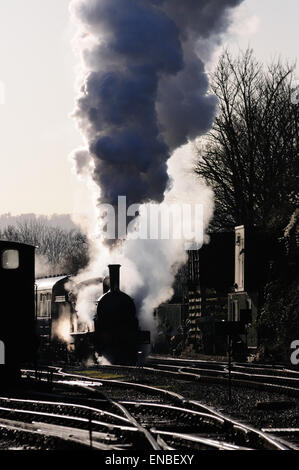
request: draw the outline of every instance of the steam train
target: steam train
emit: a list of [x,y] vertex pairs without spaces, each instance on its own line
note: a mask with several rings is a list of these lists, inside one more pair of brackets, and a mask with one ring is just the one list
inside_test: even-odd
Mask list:
[[[119,275],[120,265],[109,265],[109,277],[89,279],[79,283],[70,276],[66,275],[36,279],[35,290],[37,327],[40,340],[40,356],[44,359],[59,358],[63,357],[66,350],[68,358],[85,359],[95,356],[104,356],[110,363],[127,364],[136,364],[137,355],[137,349],[142,349],[142,344],[148,344],[150,339],[149,332],[140,331],[134,301],[119,289]],[[77,313],[77,301],[81,291],[90,286],[94,288],[96,296],[89,295],[87,308],[89,320],[83,320]],[[103,296],[100,295],[102,285]],[[90,320],[93,316],[95,320]]]
[[[64,333],[70,336],[70,342],[73,350],[89,354],[94,353],[105,356],[111,363],[128,364],[135,364],[141,344],[149,341],[149,333],[140,331],[134,300],[119,290],[119,265],[110,265],[110,289],[106,280],[97,279],[86,282],[104,282],[104,293],[94,307],[95,313],[94,326],[90,328],[79,323],[75,303],[76,297],[75,293],[84,286],[77,285],[70,290],[69,285],[72,280],[69,276],[64,276],[40,279],[35,281],[34,271],[35,247],[25,244],[6,241],[0,241],[1,322],[0,333],[0,377],[17,377],[22,364],[31,364],[36,363],[42,347],[51,349],[54,345],[63,349],[66,342],[63,337]],[[65,322],[67,326],[67,332],[63,332]]]

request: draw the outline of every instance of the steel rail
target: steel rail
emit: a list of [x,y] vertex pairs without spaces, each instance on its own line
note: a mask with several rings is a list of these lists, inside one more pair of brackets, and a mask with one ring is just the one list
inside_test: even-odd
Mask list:
[[[85,410],[83,411],[93,412],[97,414],[104,415],[123,421],[128,422],[130,421],[127,418],[107,411],[84,405],[65,402],[49,401],[38,400],[22,399],[11,398],[5,397],[0,397],[0,402],[2,401],[10,403],[13,402],[17,403],[21,403],[52,406],[55,407],[61,406]],[[60,415],[63,416],[65,415]]]
[[[299,379],[290,377],[277,376],[257,374],[251,374],[231,371],[231,375],[237,376],[231,378],[232,383],[236,385],[245,385],[252,388],[261,388],[268,389],[282,393],[283,392],[299,396]],[[165,370],[162,364],[158,368],[150,367],[144,367],[143,370],[149,372],[163,373],[173,377],[180,377],[189,380],[192,378],[199,381],[205,382],[224,383],[227,379],[228,372],[224,369],[223,371],[215,370],[191,368],[189,367],[171,366],[167,365]],[[273,379],[272,384],[271,381],[263,382],[264,378],[269,379]],[[177,371],[167,370],[169,367],[178,369]],[[293,385],[294,381],[296,386],[285,385],[282,383],[289,383]]]
[[109,429],[114,428],[112,427],[124,430],[130,430],[135,431],[132,427],[117,425],[111,423],[107,423],[93,419],[79,417],[68,415],[64,415],[53,413],[33,411],[34,410],[26,410],[18,408],[0,407],[0,411],[5,411],[9,413],[37,416],[37,417],[52,418],[68,421],[75,421],[86,424],[93,424],[108,427]]
[[196,400],[189,400],[188,403],[206,409],[210,413],[216,413],[218,416],[223,418],[237,429],[239,429],[246,433],[250,432],[255,434],[264,440],[270,445],[275,447],[279,450],[288,450],[287,446],[279,443],[273,438],[260,430],[253,427],[249,425],[241,423],[225,415],[220,412],[216,411],[211,407],[204,405]]
[[[131,423],[141,434],[142,432],[154,450],[161,450],[161,448],[158,443],[154,438],[149,431],[137,422],[137,421],[122,404],[116,401],[111,399],[108,397],[102,392],[101,393],[106,396],[107,400],[114,406],[118,407],[122,412],[125,416],[127,421]],[[75,386],[97,392],[99,391],[97,390],[92,387],[87,387],[84,385],[78,385],[74,384]]]
[[176,432],[172,433],[167,431],[163,431],[155,429],[151,429],[151,432],[164,436],[169,436],[167,437],[174,438],[189,441],[207,446],[208,447],[216,448],[220,450],[238,450],[236,451],[245,450],[254,450],[254,449],[224,442],[209,438],[200,437],[200,436],[181,433]]
[[169,411],[171,411],[185,413],[201,418],[206,418],[210,419],[215,422],[219,425],[223,426],[225,424],[225,420],[224,419],[219,417],[214,414],[211,414],[200,412],[186,408],[179,407],[165,404],[152,403],[135,401],[122,401],[121,404],[132,406],[143,407],[150,407],[159,409],[165,409]]
[[[87,447],[91,447],[90,443],[89,430],[71,427],[55,425],[47,423],[37,422],[27,423],[0,418],[0,429],[5,429],[18,432],[27,433],[37,437],[37,438],[41,436],[58,438],[64,441],[83,445]],[[93,440],[92,447],[102,450],[123,450],[123,445],[104,444],[98,441],[107,439],[99,432],[93,430]],[[105,436],[108,436],[107,432]]]
[[[223,370],[212,369],[193,367],[188,366],[188,367],[176,365],[162,364],[158,364],[153,367],[144,367],[143,370],[157,371],[174,373],[178,373],[199,375],[200,377],[204,377],[207,372],[211,376],[226,376],[228,372],[227,368],[223,368]],[[279,385],[279,381],[280,382],[288,383],[298,385],[298,387],[294,387],[295,389],[298,388],[299,392],[299,377],[282,376],[266,374],[253,374],[248,372],[244,372],[236,371],[232,369],[231,374],[236,376],[245,377],[254,381],[260,381],[264,379],[271,379],[267,382],[264,382],[264,384],[275,385]],[[179,372],[175,372],[176,369]],[[167,370],[169,368],[172,370]]]
[[240,423],[233,419],[219,412],[214,409],[195,400],[189,400],[177,393],[159,388],[142,384],[126,382],[122,381],[103,379],[91,379],[86,376],[78,374],[71,374],[63,372],[61,373],[65,376],[81,378],[83,377],[86,381],[90,380],[91,381],[113,384],[124,387],[128,387],[161,394],[167,396],[171,399],[177,400],[185,404],[193,405],[202,409],[223,419],[228,423],[232,425],[237,427],[246,433],[252,433],[261,438],[266,444],[279,450],[286,450],[290,449],[287,446],[280,443],[270,436],[255,428],[246,424]]
[[[178,393],[155,387],[142,384],[116,380],[114,379],[97,379],[88,377],[81,374],[68,373],[61,370],[58,374],[54,374],[60,377],[84,380],[84,383],[93,382],[91,383],[107,384],[130,388],[134,388],[151,393],[157,393],[168,397],[172,400],[179,401],[185,404],[198,407],[223,419],[228,423],[245,433],[253,433],[264,441],[268,446],[281,450],[288,450],[290,447],[278,441],[274,438],[251,426],[242,424],[219,412],[214,409],[195,400],[189,400]],[[260,385],[262,383],[258,382],[256,384]],[[205,377],[211,379],[213,377]],[[61,383],[61,381],[57,381],[57,383]]]
[[[170,365],[176,363],[177,366],[187,367],[191,366],[196,368],[201,367],[205,369],[206,367],[213,368],[213,370],[219,370],[227,368],[228,362],[217,361],[213,360],[201,360],[197,359],[177,358],[170,357],[164,356],[157,356],[149,355],[148,358],[149,362],[154,364],[163,362],[165,363],[160,365]],[[260,371],[264,370],[268,373],[273,372],[272,376],[273,375],[279,373],[287,374],[292,375],[299,377],[299,371],[295,369],[290,369],[280,365],[274,365],[250,363],[244,363],[232,362],[232,369],[242,369],[245,371],[251,370]]]

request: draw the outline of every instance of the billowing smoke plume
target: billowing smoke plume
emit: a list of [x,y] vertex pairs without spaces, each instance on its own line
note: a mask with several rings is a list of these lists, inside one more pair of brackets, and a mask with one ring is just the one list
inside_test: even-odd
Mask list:
[[214,37],[225,29],[228,23],[227,8],[239,4],[241,0],[151,0],[74,0],[71,4],[71,10],[79,22],[82,31],[77,43],[82,55],[85,74],[75,112],[75,116],[87,140],[88,148],[87,153],[79,151],[75,156],[79,173],[92,157],[94,165],[93,176],[101,189],[101,201],[116,204],[118,195],[126,195],[128,204],[152,200],[161,202],[168,182],[167,163],[171,151],[208,130],[211,126],[215,110],[215,96],[207,95],[208,83],[203,64],[196,52],[196,40],[201,37]]
[[[218,44],[229,23],[231,8],[240,4],[242,0],[71,0],[71,13],[78,25],[79,31],[75,44],[82,58],[82,76],[74,115],[86,141],[86,148],[74,152],[73,156],[77,172],[82,175],[91,175],[98,187],[98,202],[116,205],[118,196],[126,196],[128,205],[134,203],[145,204],[151,201],[162,203],[174,196],[178,200],[191,198],[204,205],[204,223],[206,227],[212,215],[213,203],[212,192],[198,182],[195,186],[191,172],[192,152],[187,150],[176,152],[168,164],[168,160],[175,150],[203,134],[211,127],[217,105],[216,98],[208,92],[208,80],[202,58],[206,60]],[[101,276],[104,266],[114,261],[124,265],[123,284],[137,300],[145,318],[153,307],[171,297],[171,288],[176,270],[186,259],[184,244],[176,240],[169,242],[128,240],[122,247],[122,253],[117,247],[112,253],[104,246],[98,247],[94,261],[89,270],[90,275]],[[203,43],[206,50],[201,50]]]

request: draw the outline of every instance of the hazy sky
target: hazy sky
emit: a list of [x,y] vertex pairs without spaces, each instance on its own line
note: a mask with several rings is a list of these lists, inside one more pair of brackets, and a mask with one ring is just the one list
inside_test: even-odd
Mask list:
[[[14,214],[32,212],[40,214],[69,213],[75,209],[81,211],[88,202],[85,189],[72,174],[68,156],[73,149],[82,144],[82,140],[73,120],[69,117],[73,108],[74,96],[75,67],[77,60],[72,51],[71,40],[75,30],[69,22],[68,9],[69,0],[0,0],[0,180],[0,214],[10,212]],[[299,62],[298,35],[299,0],[246,0],[235,16],[235,22],[226,38],[226,44],[234,50],[251,46],[260,60],[266,62],[278,56]]]

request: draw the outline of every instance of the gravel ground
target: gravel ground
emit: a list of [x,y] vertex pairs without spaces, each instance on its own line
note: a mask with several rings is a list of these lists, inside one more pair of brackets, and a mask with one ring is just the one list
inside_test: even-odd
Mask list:
[[67,442],[61,439],[54,437],[47,437],[37,433],[32,434],[27,432],[11,430],[6,429],[0,426],[0,450],[27,450],[25,451],[37,450],[86,450],[86,447],[81,445],[77,443]]
[[[228,399],[228,388],[226,387],[214,384],[208,385],[202,384],[198,384],[195,390],[193,389],[191,393],[196,395],[196,399],[207,405],[211,406],[224,413],[239,420],[253,425],[258,428],[281,427],[299,427],[299,401],[293,398],[280,394],[237,387],[232,387],[232,402],[230,403]],[[283,406],[282,402],[290,403],[290,409],[279,409],[271,410],[259,409],[260,403],[268,403],[278,402]],[[188,390],[184,395],[189,398]]]
[[[256,390],[242,387],[232,387],[232,402],[228,401],[228,387],[226,383],[220,385],[211,383],[207,384],[196,381],[188,381],[160,374],[150,373],[142,369],[107,367],[83,369],[78,367],[67,370],[67,372],[86,375],[92,378],[116,380],[141,383],[147,385],[154,386],[178,393],[188,399],[196,400],[217,410],[241,422],[252,425],[257,428],[299,428],[299,400],[295,398],[282,394]],[[30,439],[21,432],[6,431],[2,428],[0,434],[1,448],[38,449],[54,449],[65,448],[65,444],[59,440],[37,437]],[[99,391],[118,400],[134,400],[165,401],[161,395],[154,395],[141,391],[136,392],[128,389],[103,382],[103,386],[97,387]],[[79,389],[68,387],[66,393],[69,399],[79,399],[82,393]],[[61,391],[66,387],[62,384],[54,386],[53,393]],[[265,409],[266,404],[274,405],[277,409]]]
[[[163,377],[152,374],[145,373],[142,369],[136,370],[126,370],[109,367],[110,379],[115,373],[115,379],[131,382],[137,382],[162,388],[170,391],[174,391],[189,399],[197,400],[242,422],[261,428],[280,427],[278,428],[294,427],[299,428],[299,400],[284,394],[232,386],[232,402],[229,402],[228,391],[228,385],[210,384],[180,380],[169,377]],[[99,371],[93,369],[81,371],[84,374],[99,378],[105,378],[108,369],[104,368]],[[126,392],[121,388],[119,394],[123,400],[132,399],[132,392]],[[275,405],[278,409],[258,409],[265,403],[280,402]],[[138,392],[138,396],[134,394],[135,399],[143,399]],[[284,406],[289,409],[281,409]]]

